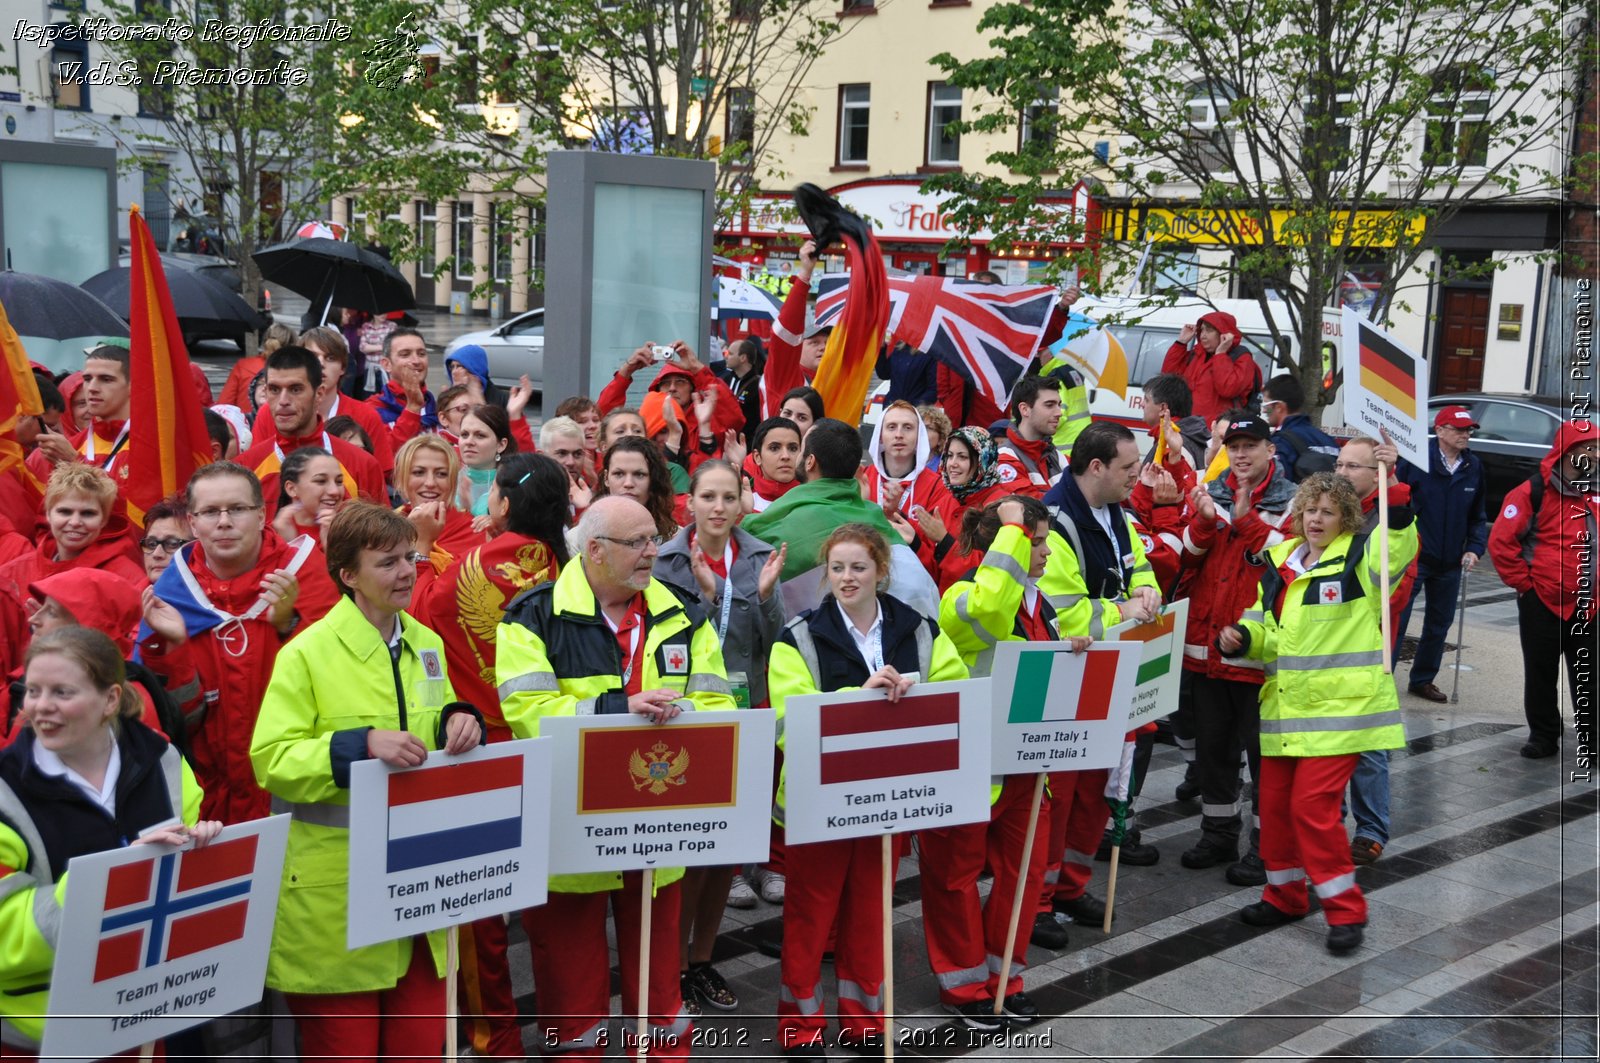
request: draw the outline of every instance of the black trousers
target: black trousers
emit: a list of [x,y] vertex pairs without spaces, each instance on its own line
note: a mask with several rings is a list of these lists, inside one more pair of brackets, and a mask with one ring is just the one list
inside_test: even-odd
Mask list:
[[[1202,834],[1222,844],[1237,844],[1242,824],[1237,805],[1241,794],[1240,761],[1242,752],[1247,756],[1252,782],[1260,778],[1260,721],[1259,700],[1260,686],[1252,683],[1198,676],[1193,679],[1193,719],[1198,780],[1201,788]],[[1251,812],[1257,810],[1255,789],[1252,785]]]
[[1519,631],[1524,663],[1524,707],[1532,742],[1558,746],[1565,727],[1559,703],[1558,665],[1564,657],[1573,705],[1591,718],[1596,696],[1597,624],[1592,620],[1563,620],[1543,603],[1536,591],[1528,591],[1518,597]]

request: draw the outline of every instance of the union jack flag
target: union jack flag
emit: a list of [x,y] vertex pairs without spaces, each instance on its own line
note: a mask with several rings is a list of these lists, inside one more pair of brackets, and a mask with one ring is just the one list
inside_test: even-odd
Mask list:
[[[1007,405],[1012,389],[1035,354],[1060,293],[1049,285],[1000,286],[934,276],[918,276],[888,279],[891,306],[888,329],[896,339],[917,350],[937,356],[1002,409]],[[829,325],[840,313],[848,286],[847,275],[831,275],[820,278],[815,313],[818,324]]]

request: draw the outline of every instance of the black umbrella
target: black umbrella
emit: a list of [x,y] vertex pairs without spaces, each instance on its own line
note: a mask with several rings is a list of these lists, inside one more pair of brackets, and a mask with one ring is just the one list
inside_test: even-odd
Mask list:
[[[177,269],[195,273],[220,283],[236,294],[242,294],[242,279],[232,264],[227,260],[215,256],[178,252],[159,252],[159,257],[169,276]],[[119,265],[126,266],[131,265],[131,254],[123,254],[119,259]]]
[[314,309],[319,307],[324,323],[331,307],[338,306],[377,313],[414,308],[416,304],[411,286],[393,265],[382,257],[349,242],[317,237],[308,237],[264,249],[253,256],[264,278],[309,298]]
[[53,340],[65,340],[88,336],[128,337],[128,326],[112,309],[90,292],[66,282],[41,275],[5,270],[0,272],[0,301],[13,328],[20,336],[33,336]]
[[[240,297],[215,280],[199,272],[190,272],[180,268],[165,271],[175,313],[185,333],[216,333],[241,335],[264,326],[263,317]],[[117,267],[98,274],[83,283],[82,287],[118,311],[128,312],[131,296],[131,267]]]

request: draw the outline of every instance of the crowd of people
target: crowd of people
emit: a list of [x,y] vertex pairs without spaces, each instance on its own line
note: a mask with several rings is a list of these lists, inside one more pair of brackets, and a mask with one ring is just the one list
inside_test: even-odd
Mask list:
[[[413,767],[484,743],[538,736],[545,716],[628,712],[659,725],[695,709],[772,708],[780,718],[770,857],[759,867],[656,871],[650,923],[649,1054],[689,1055],[691,1023],[702,1010],[741,1006],[712,958],[726,906],[783,908],[777,1044],[792,1057],[823,1057],[831,1010],[839,1045],[873,1055],[883,1050],[882,851],[875,840],[787,844],[782,721],[788,699],[805,693],[881,689],[890,703],[920,683],[987,675],[1001,641],[1068,641],[1078,651],[1126,619],[1153,621],[1166,603],[1187,599],[1182,681],[1176,712],[1129,734],[1135,797],[1155,743],[1169,739],[1184,753],[1178,801],[1199,802],[1200,827],[1180,862],[1189,869],[1219,868],[1230,882],[1264,889],[1239,915],[1254,926],[1303,918],[1314,891],[1328,923],[1327,947],[1339,955],[1358,947],[1367,915],[1356,868],[1380,859],[1389,834],[1387,752],[1405,743],[1394,679],[1384,672],[1383,612],[1397,641],[1419,590],[1426,599],[1409,694],[1432,701],[1460,575],[1488,551],[1501,577],[1520,592],[1530,738],[1522,753],[1556,752],[1563,727],[1555,687],[1562,640],[1591,621],[1575,582],[1593,553],[1600,430],[1582,421],[1563,426],[1539,476],[1517,489],[1490,531],[1469,412],[1439,412],[1429,469],[1400,461],[1393,442],[1324,436],[1292,375],[1264,380],[1228,314],[1209,314],[1184,332],[1143,389],[1145,434],[1088,417],[1086,381],[1068,363],[1047,358],[1017,384],[1007,411],[911,351],[892,351],[890,401],[865,445],[858,426],[829,416],[811,383],[827,344],[827,329],[807,322],[815,247],[808,243],[770,338],[729,344],[719,369],[682,343],[641,345],[600,393],[556,405],[533,436],[525,415],[530,383],[502,390],[479,347],[455,351],[448,388],[429,390],[430,353],[421,333],[389,321],[380,338],[357,316],[298,334],[274,325],[206,415],[214,456],[178,496],[132,518],[123,499],[131,437],[129,350],[111,343],[89,349],[81,371],[38,376],[45,413],[21,419],[28,469],[46,485],[33,499],[23,476],[0,476],[0,1036],[8,1055],[37,1051],[72,857],[131,844],[205,844],[224,826],[286,811],[293,819],[266,982],[295,1018],[302,1059],[437,1059],[444,1042],[446,948],[439,932],[346,951],[348,788],[352,763]],[[1052,774],[1038,825],[1040,841],[1022,858],[1035,779],[996,779],[988,822],[916,833],[928,957],[944,1007],[966,1027],[987,1033],[1041,1018],[1020,974],[1029,946],[1068,947],[1069,923],[1095,936],[1106,904],[1087,890],[1094,862],[1109,858],[1107,769]],[[543,1054],[597,1059],[607,1047],[609,914],[626,1001],[637,999],[642,876],[632,873],[553,876],[547,904],[521,913],[537,996],[534,1043]],[[524,1058],[523,1017],[510,990],[507,919],[486,918],[461,930],[460,1014],[472,1048],[483,1058]],[[1136,867],[1160,860],[1136,825],[1120,838],[1120,863]],[[1025,920],[1008,942],[1010,898],[1026,897]],[[1567,640],[1573,691],[1593,697]],[[633,379],[653,370],[646,399],[627,405]],[[821,966],[831,953],[838,988],[823,1000]]]

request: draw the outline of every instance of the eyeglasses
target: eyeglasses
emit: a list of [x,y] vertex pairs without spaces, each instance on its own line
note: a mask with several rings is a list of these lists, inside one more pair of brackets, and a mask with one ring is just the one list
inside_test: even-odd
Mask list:
[[607,536],[595,536],[595,538],[615,544],[636,552],[641,552],[653,546],[658,548],[668,541],[668,536],[659,535],[646,536],[629,539],[620,539]]
[[196,511],[191,514],[192,518],[196,521],[203,524],[217,524],[225,514],[231,522],[240,520],[252,513],[262,510],[262,505],[244,505],[216,508],[209,508]]
[[1264,413],[1269,407],[1281,405],[1286,405],[1286,403],[1281,400],[1266,400],[1261,405],[1261,409]]
[[1357,470],[1377,471],[1378,466],[1343,462],[1336,462],[1333,467],[1335,472],[1341,472]]
[[158,548],[169,554],[175,553],[183,546],[194,540],[176,537],[147,537],[140,540],[138,544],[145,553],[154,553]]
[[1476,431],[1476,426],[1461,427],[1452,425],[1439,425],[1438,429],[1445,429],[1469,435]]

